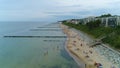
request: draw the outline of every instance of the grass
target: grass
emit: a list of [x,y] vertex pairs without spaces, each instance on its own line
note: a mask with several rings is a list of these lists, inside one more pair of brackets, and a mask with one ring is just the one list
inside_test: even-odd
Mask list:
[[92,29],[89,29],[89,27],[87,25],[75,24],[64,22],[63,24],[76,29],[84,32],[94,37],[95,38],[100,38],[104,36],[105,36],[105,38],[101,40],[105,43],[107,43],[111,46],[117,49],[120,49],[120,27],[113,28],[111,27],[104,27],[100,26]]

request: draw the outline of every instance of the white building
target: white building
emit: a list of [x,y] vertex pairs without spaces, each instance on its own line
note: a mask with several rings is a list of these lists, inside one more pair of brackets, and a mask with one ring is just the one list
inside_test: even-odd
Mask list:
[[120,25],[120,16],[115,17],[117,18],[117,25]]
[[76,24],[79,24],[80,20],[81,19],[69,19],[71,20],[65,20],[69,23]]
[[113,27],[120,25],[120,16],[113,16],[109,17],[104,17],[99,20],[101,20],[101,24],[106,27],[110,26]]
[[80,24],[78,23],[83,24],[84,24],[84,25],[92,21],[100,20],[101,21],[101,25],[106,27],[111,26],[109,27],[114,27],[120,25],[120,16],[116,16],[106,17],[97,17],[91,16],[86,18],[80,19],[72,19],[66,20],[66,22],[76,24]]
[[93,16],[88,17],[83,19],[84,24],[86,24],[90,22],[91,21],[95,21],[95,17]]

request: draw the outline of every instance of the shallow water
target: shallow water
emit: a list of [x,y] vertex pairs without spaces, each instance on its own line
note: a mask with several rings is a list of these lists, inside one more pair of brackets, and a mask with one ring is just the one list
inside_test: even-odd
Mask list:
[[[65,45],[65,38],[5,38],[1,37],[0,40],[0,68],[79,68],[77,64],[69,55],[66,51],[64,47]],[[13,29],[15,29],[16,28],[9,25],[11,28],[11,32],[10,30],[5,30],[5,31],[1,29],[3,31],[0,31],[2,36],[5,35],[23,35],[27,36],[32,35],[47,36],[45,35],[54,36],[63,36],[65,35],[61,32],[63,31],[29,31],[30,28],[31,30],[31,24],[29,29],[28,24],[26,29],[24,29],[25,25],[20,28],[16,30],[12,30]],[[57,23],[56,25],[46,25],[51,27],[55,26],[59,27]],[[33,29],[38,27],[38,25],[34,25]],[[8,29],[8,24],[6,28],[7,29]],[[19,32],[18,30],[23,30]],[[52,29],[54,28],[50,28],[48,29]],[[8,31],[8,33],[6,32]]]

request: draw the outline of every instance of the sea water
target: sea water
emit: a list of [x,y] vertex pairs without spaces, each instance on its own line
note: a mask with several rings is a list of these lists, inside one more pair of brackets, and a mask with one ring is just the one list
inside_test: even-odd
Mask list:
[[[33,22],[29,23],[30,22],[24,23],[26,22],[22,23],[15,22],[13,23],[6,22],[2,23],[1,21],[0,26],[0,68],[79,68],[77,64],[69,55],[66,51],[65,48],[65,42],[66,38],[23,38],[25,37],[21,38],[4,38],[5,35],[16,36],[64,36],[66,35],[62,33],[62,30],[55,31],[53,30],[49,31],[45,30],[44,32],[44,29],[56,29],[60,29],[59,24],[51,24],[44,26],[46,28],[39,28],[37,27],[41,27],[41,23],[37,23]],[[33,31],[29,31],[32,29],[43,29],[41,32],[41,30]],[[57,28],[48,28],[50,27],[59,27]]]

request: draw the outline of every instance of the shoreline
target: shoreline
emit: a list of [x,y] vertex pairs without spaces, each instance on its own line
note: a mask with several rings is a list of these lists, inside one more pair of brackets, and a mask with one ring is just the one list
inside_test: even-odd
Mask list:
[[[74,60],[78,65],[80,68],[85,68],[85,61],[84,63],[80,57],[79,59],[79,56],[73,52],[69,49],[68,50],[67,44],[68,46],[68,39],[69,41],[68,37],[65,42],[65,48],[68,53]],[[66,33],[67,37],[69,36],[67,35]],[[63,28],[62,26],[61,28]],[[64,31],[63,30],[63,32],[64,32]]]
[[74,60],[78,65],[80,68],[85,68],[85,63],[79,58],[78,58],[77,54],[76,54],[68,49],[67,46],[68,40],[66,40],[65,45],[65,49],[68,53]]
[[[106,60],[105,57],[104,57],[98,53],[96,52],[94,48],[90,48],[88,45],[88,42],[84,41],[80,36],[78,36],[76,32],[67,28],[69,27],[61,24],[61,28],[62,28],[64,33],[66,34],[68,38],[67,38],[65,47],[67,51],[70,55],[72,58],[73,56],[73,58],[79,66],[81,65],[83,65],[83,68],[97,68],[95,65],[95,63],[101,63],[103,67],[104,68],[111,68],[112,63]],[[69,37],[73,35],[76,35],[78,37],[72,38]],[[82,48],[80,45],[78,47],[78,44],[82,44]],[[91,51],[92,51],[92,54],[88,53]],[[83,53],[83,52],[87,52],[88,54]],[[76,41],[74,44],[73,41]],[[78,38],[80,39],[82,40],[78,40]],[[116,65],[115,67],[117,68]],[[82,64],[81,63],[82,61]]]

